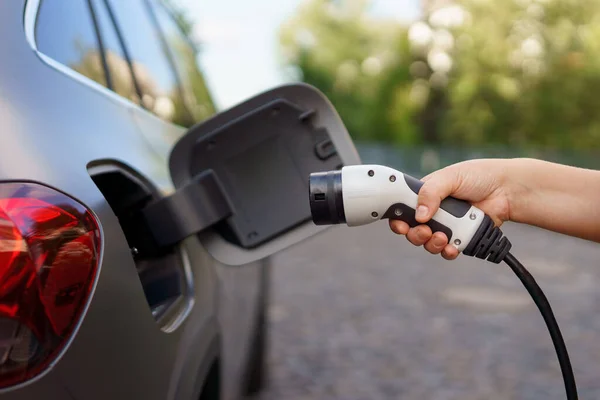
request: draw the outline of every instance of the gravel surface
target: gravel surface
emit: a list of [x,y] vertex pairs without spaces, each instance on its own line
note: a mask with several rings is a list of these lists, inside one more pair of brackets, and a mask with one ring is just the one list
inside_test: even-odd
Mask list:
[[[268,390],[260,396],[260,400],[341,399],[471,400],[480,399],[564,399],[564,388],[553,348],[542,318],[518,280],[507,266],[488,263],[462,256],[456,261],[448,262],[414,247],[389,231],[386,222],[359,228],[336,227],[282,253],[274,259],[271,310],[270,382]],[[582,399],[600,399],[600,245],[524,226],[506,225],[504,230],[513,243],[513,252],[531,271],[550,299],[569,349]]]

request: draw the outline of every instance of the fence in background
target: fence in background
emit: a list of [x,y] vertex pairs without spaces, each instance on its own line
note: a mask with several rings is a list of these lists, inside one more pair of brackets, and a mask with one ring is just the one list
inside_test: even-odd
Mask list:
[[454,163],[475,158],[501,158],[530,157],[585,168],[600,169],[600,150],[586,152],[538,150],[518,150],[509,148],[495,147],[472,149],[453,148],[445,147],[421,146],[399,147],[390,145],[361,142],[357,142],[356,146],[363,163],[376,163],[390,166],[417,177],[421,177],[435,170]]

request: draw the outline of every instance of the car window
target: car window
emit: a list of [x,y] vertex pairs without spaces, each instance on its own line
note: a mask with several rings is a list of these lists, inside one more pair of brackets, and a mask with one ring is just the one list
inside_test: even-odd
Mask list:
[[121,96],[135,103],[140,101],[135,88],[132,73],[125,55],[111,16],[104,0],[92,0],[93,9],[99,33],[104,51],[108,75],[109,85],[111,89]]
[[156,0],[150,0],[155,15],[166,42],[182,85],[182,90],[185,97],[186,103],[196,123],[212,116],[215,112],[215,107],[208,91],[204,77],[200,71],[196,59],[197,54],[189,38],[183,31],[167,8],[163,4]]
[[120,1],[109,1],[131,60],[135,78],[142,95],[142,105],[161,118],[179,125],[187,127],[194,122],[184,104],[182,93],[174,71],[163,47],[161,38],[151,19],[147,5],[144,0],[132,0]]
[[102,57],[88,3],[86,0],[42,0],[39,8],[35,34],[37,47],[40,52],[103,85],[107,85],[103,64]]

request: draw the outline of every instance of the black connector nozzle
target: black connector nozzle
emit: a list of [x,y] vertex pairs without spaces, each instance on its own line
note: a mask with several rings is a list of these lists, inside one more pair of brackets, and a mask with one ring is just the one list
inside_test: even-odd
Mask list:
[[344,223],[346,222],[343,200],[342,183],[342,171],[330,171],[328,172],[320,172],[311,174],[309,178],[309,196],[311,213],[313,222],[317,225],[328,225]]

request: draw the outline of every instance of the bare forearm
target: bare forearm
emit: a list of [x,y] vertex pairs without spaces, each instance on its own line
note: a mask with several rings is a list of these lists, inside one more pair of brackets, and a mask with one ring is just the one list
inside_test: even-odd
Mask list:
[[510,220],[537,226],[550,230],[594,241],[600,242],[600,171],[589,170],[532,159],[514,159],[507,165],[506,176],[510,208]]

